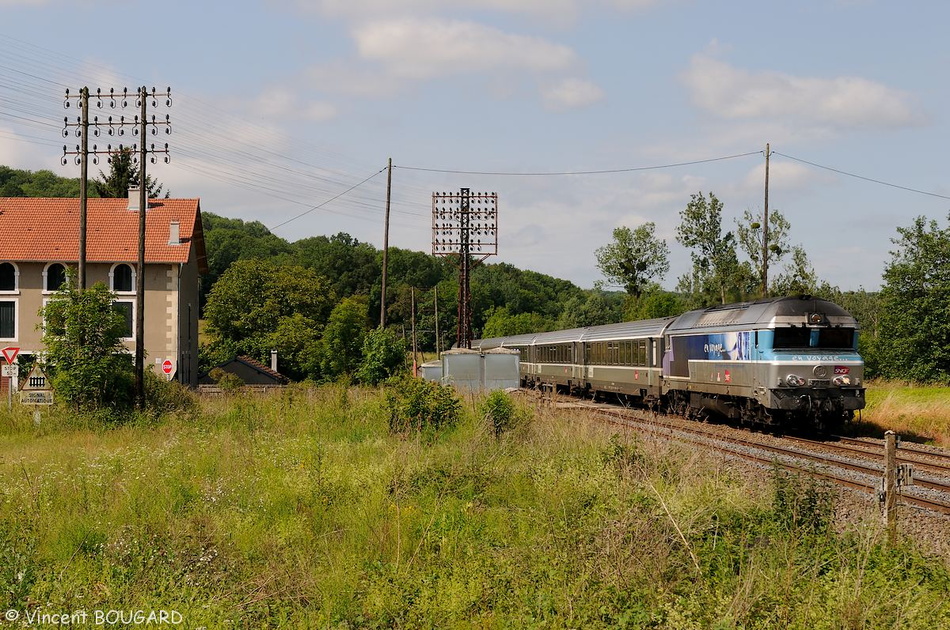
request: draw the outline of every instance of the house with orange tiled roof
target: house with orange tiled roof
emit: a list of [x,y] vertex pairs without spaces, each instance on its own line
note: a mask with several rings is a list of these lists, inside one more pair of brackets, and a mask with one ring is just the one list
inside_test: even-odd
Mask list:
[[[22,356],[43,352],[40,310],[65,281],[67,268],[76,268],[79,256],[80,199],[65,198],[0,198],[0,348],[18,347]],[[146,213],[144,333],[146,364],[161,373],[161,363],[170,359],[175,367],[175,379],[195,386],[198,376],[198,315],[199,275],[207,271],[199,199],[149,199]],[[138,191],[126,198],[112,199],[91,198],[87,200],[86,265],[87,287],[102,281],[116,294],[115,307],[123,312],[126,322],[126,346],[135,353],[135,321],[139,227]]]

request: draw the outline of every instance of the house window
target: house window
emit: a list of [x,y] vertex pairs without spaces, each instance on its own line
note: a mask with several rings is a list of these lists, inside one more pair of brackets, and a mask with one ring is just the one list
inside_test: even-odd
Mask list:
[[44,272],[45,280],[44,289],[48,292],[54,292],[58,291],[64,286],[66,279],[66,271],[65,266],[59,263],[51,263]]
[[114,266],[110,275],[112,282],[112,291],[119,293],[129,293],[134,292],[134,273],[131,266],[125,263],[121,263]]
[[113,308],[122,315],[124,324],[121,335],[122,338],[130,339],[134,337],[133,320],[134,302],[128,301],[115,301],[113,304]]
[[0,292],[16,292],[18,283],[18,272],[16,267],[12,263],[4,262],[0,264]]
[[11,340],[16,339],[17,335],[16,325],[17,303],[15,300],[0,300],[0,339],[4,339]]

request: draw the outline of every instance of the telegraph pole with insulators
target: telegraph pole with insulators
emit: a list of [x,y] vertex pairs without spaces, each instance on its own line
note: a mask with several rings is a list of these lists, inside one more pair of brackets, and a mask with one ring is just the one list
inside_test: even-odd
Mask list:
[[472,193],[469,188],[461,188],[458,193],[432,193],[432,254],[438,256],[458,257],[459,270],[457,348],[472,348],[470,275],[472,266],[497,253],[498,217],[498,193]]

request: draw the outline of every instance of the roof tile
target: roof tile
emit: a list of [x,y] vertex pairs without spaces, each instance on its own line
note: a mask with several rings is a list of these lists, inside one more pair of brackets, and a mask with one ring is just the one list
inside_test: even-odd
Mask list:
[[[0,200],[0,260],[21,261],[78,261],[79,243],[80,202],[78,198],[29,198],[7,197]],[[196,241],[196,250],[200,266],[205,267],[205,255],[198,199],[150,199],[146,217],[146,263],[186,263],[189,258],[192,240]],[[128,209],[128,198],[89,198],[87,202],[86,262],[135,262],[138,256],[139,212]],[[172,221],[179,221],[180,245],[169,245],[169,229]]]

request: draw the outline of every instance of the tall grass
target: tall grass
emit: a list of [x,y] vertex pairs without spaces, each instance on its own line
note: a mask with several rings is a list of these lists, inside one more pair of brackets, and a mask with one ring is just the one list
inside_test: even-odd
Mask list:
[[886,430],[892,430],[905,437],[934,444],[946,448],[950,448],[950,387],[940,386],[926,386],[884,381],[872,381],[867,384],[866,398],[867,406],[861,415],[859,426],[874,433],[880,433]]
[[37,428],[29,415],[0,418],[0,610],[177,609],[188,628],[428,627],[757,628],[946,627],[950,618],[950,573],[939,560],[929,560],[909,546],[886,548],[875,525],[839,533],[826,526],[831,506],[809,482],[764,471],[754,476],[721,459],[688,448],[642,441],[566,411],[534,409],[516,401],[522,421],[502,434],[470,403],[460,424],[436,435],[390,434],[387,397],[376,390],[337,387],[291,388],[273,397],[236,396],[206,401],[201,415],[106,429],[65,418],[48,418]]

